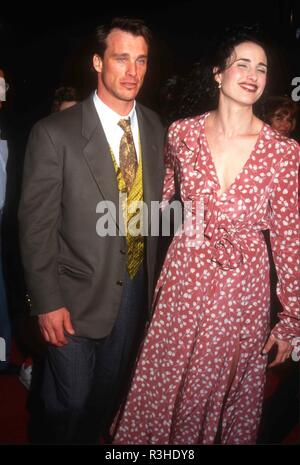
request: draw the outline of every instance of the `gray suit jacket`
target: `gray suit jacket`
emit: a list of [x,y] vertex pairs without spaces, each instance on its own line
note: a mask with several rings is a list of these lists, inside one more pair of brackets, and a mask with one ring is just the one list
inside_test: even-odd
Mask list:
[[[126,241],[124,237],[100,237],[96,232],[96,224],[99,217],[95,209],[99,201],[108,200],[114,202],[118,210],[119,196],[116,177],[107,141],[91,97],[67,110],[53,114],[37,123],[31,131],[26,153],[22,195],[19,210],[21,250],[29,294],[31,298],[33,315],[49,312],[61,307],[68,308],[77,335],[95,338],[106,337],[110,332],[116,319],[121,299],[123,278],[126,268]],[[136,104],[142,149],[144,200],[150,209],[150,201],[161,201],[164,169],[163,164],[163,149],[165,132],[156,114],[142,105]],[[154,272],[157,248],[157,237],[147,236],[146,241],[146,260],[148,283],[149,307],[152,298],[154,283]]]

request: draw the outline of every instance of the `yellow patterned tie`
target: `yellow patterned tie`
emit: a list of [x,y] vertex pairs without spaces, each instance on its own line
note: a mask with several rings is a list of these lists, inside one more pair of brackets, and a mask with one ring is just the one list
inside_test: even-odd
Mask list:
[[[132,202],[139,201],[143,202],[143,182],[142,159],[142,151],[139,144],[140,158],[135,178],[131,190],[122,200],[122,208],[127,226],[136,213],[135,208],[131,209]],[[134,278],[140,268],[144,258],[144,238],[142,235],[132,236],[128,229],[126,238],[127,246],[127,270],[130,277],[132,280]],[[112,150],[111,151],[111,155],[117,177],[118,188],[119,192],[124,194],[127,190],[121,170],[117,163]],[[140,221],[143,221],[143,216],[141,213]]]
[[121,119],[118,124],[124,131],[123,135],[120,142],[120,154],[119,152],[120,160],[120,169],[122,173],[128,192],[130,192],[132,186],[134,181],[138,165],[136,152],[130,123],[130,119]]

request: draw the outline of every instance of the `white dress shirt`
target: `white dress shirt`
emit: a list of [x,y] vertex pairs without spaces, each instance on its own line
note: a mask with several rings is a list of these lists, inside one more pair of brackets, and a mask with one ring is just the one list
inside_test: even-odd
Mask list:
[[126,119],[130,118],[131,124],[131,128],[135,147],[138,159],[140,159],[139,140],[139,133],[138,122],[136,113],[135,102],[133,107],[128,115],[122,116],[115,112],[102,101],[97,94],[97,92],[95,92],[93,100],[106,137],[109,145],[114,155],[116,161],[119,166],[119,154],[120,142],[122,137],[124,133],[123,129],[117,123],[122,119]]

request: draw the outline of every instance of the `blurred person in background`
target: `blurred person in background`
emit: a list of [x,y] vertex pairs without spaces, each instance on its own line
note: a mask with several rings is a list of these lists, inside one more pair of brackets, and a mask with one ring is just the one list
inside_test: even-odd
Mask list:
[[283,135],[290,138],[293,132],[296,127],[296,121],[298,110],[298,106],[290,97],[286,96],[272,96],[267,98],[264,103],[263,118],[267,123]]
[[61,86],[55,90],[54,99],[51,111],[54,112],[62,111],[63,110],[71,107],[77,103],[80,100],[78,94],[77,90],[73,87],[69,86]]
[[[6,168],[8,157],[8,146],[4,126],[1,120],[0,133],[0,335],[1,341],[0,364],[0,372],[4,373],[8,373],[10,368],[11,335],[11,324],[8,309],[7,298],[2,265],[2,218],[3,210],[5,202],[7,177]],[[6,98],[6,92],[8,88],[8,85],[5,80],[4,70],[0,69],[0,112],[1,114]]]

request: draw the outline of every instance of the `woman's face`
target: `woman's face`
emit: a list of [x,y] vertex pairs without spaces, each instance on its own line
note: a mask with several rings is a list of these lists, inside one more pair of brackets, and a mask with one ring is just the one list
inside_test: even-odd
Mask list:
[[255,43],[251,42],[243,42],[235,47],[233,53],[229,59],[226,69],[222,72],[216,74],[215,78],[217,82],[221,82],[220,94],[225,98],[230,99],[243,105],[253,105],[259,99],[263,92],[266,84],[267,72],[267,60],[266,55],[262,47]]
[[283,135],[288,137],[291,134],[295,127],[295,118],[292,117],[290,113],[284,114],[279,110],[278,109],[270,119],[270,125],[275,129],[281,133]]

